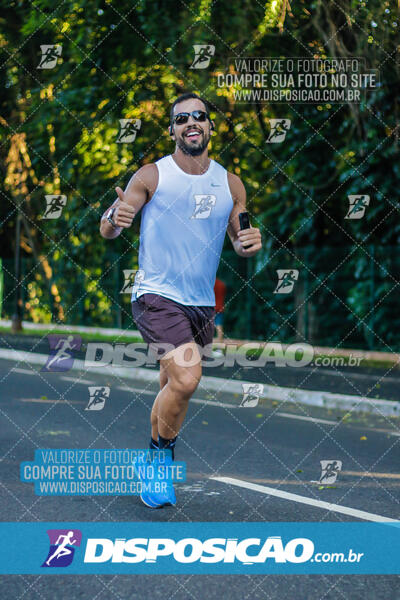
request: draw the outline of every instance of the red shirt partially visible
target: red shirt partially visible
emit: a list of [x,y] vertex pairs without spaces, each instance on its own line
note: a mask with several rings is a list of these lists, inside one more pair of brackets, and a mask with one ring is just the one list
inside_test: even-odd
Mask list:
[[226,287],[225,283],[217,278],[216,277],[214,288],[216,305],[215,306],[216,313],[220,313],[224,311],[224,302],[226,294]]

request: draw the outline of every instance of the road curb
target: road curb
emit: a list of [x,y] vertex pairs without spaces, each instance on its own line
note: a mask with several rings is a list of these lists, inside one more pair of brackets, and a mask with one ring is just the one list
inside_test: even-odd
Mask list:
[[[143,338],[138,330],[98,327],[67,325],[56,325],[52,323],[48,324],[40,324],[23,321],[22,324],[23,329],[37,334],[43,331],[53,330],[55,334],[66,332],[87,333],[107,335],[134,337]],[[11,320],[0,319],[0,327],[11,327],[12,323]]]
[[[307,390],[264,384],[263,394],[259,397],[261,399],[295,403],[326,408],[374,414],[378,416],[400,416],[400,402],[381,399],[372,399],[367,397],[341,394],[334,394],[330,392]],[[229,392],[243,395],[243,384],[255,384],[253,382],[208,376],[203,376],[199,386],[202,389],[218,392]],[[159,377],[159,370],[136,367],[131,368],[110,366],[110,373],[121,378],[130,379],[136,379],[149,382],[158,381]],[[14,360],[19,362],[44,366],[49,355],[15,350],[0,349],[0,359],[9,360]],[[85,361],[75,358],[71,370],[97,373],[101,373],[100,367],[85,367]]]

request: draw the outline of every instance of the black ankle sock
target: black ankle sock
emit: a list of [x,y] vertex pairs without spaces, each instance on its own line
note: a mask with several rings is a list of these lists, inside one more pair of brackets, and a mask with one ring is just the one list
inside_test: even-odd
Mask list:
[[159,449],[170,449],[172,453],[172,460],[174,460],[174,448],[176,443],[177,437],[176,435],[173,439],[169,439],[163,438],[159,433],[158,440],[158,445]]
[[159,449],[159,445],[158,441],[151,437],[151,442],[150,440],[149,448],[150,450]]

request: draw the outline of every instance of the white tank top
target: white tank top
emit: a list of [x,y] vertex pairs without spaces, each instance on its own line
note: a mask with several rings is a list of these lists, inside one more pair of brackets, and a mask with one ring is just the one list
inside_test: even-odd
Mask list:
[[141,216],[139,258],[140,275],[132,292],[132,301],[146,293],[156,293],[185,305],[202,306],[215,306],[214,284],[229,218],[233,206],[233,202],[229,187],[226,168],[212,159],[208,169],[203,175],[191,175],[184,172],[169,154],[156,162],[159,175],[158,186],[151,199],[142,209]]

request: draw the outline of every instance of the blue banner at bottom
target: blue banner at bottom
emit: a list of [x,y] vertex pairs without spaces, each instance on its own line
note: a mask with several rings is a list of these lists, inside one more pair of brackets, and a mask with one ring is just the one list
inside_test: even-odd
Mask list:
[[1,523],[0,574],[238,574],[400,574],[400,521],[384,523],[240,522],[173,522],[163,523],[125,522],[115,523],[103,522]]

